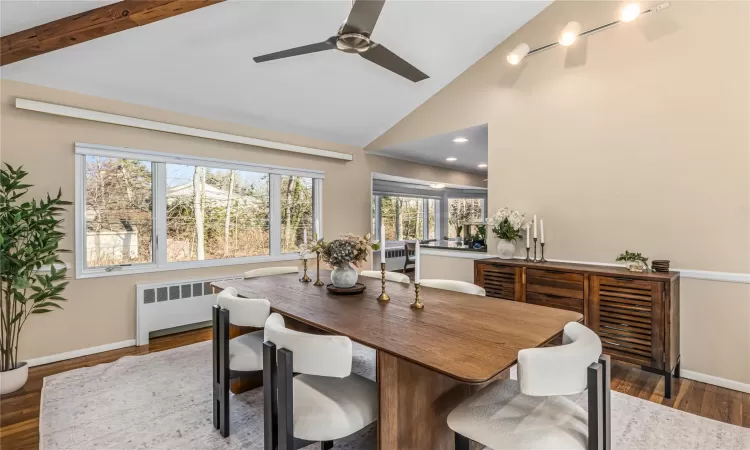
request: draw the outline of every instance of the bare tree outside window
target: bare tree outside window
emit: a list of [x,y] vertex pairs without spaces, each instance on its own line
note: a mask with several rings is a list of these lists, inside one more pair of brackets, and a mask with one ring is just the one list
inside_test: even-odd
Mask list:
[[451,198],[449,200],[448,237],[457,237],[457,226],[462,225],[467,222],[477,222],[483,220],[482,213],[482,199],[478,198]]
[[308,239],[312,241],[313,217],[313,178],[283,175],[281,179],[281,247],[282,253],[288,253],[297,252],[304,239],[304,230],[307,230]]
[[92,267],[145,263],[152,262],[152,166],[151,162],[106,157],[86,156],[86,204],[85,209],[86,231],[86,267]]
[[167,261],[188,261],[270,255],[269,225],[269,178],[267,174],[236,170],[219,169],[175,164],[167,164]]

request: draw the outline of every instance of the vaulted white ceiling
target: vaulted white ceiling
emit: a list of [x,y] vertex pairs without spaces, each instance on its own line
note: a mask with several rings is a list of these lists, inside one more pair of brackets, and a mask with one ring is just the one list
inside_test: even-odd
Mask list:
[[[254,56],[316,42],[334,35],[350,10],[350,1],[230,1],[4,66],[0,70],[0,77],[220,120],[364,147],[443,87],[546,7],[550,1],[393,1],[387,1],[371,37],[429,75],[429,79],[414,84],[356,55],[328,51],[258,64],[251,60]],[[0,0],[0,31],[4,35],[112,2]]]

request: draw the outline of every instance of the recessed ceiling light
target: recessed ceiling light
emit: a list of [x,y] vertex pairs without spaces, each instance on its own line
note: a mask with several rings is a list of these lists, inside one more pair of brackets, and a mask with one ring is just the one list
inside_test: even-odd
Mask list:
[[457,137],[453,139],[454,144],[455,143],[464,143],[468,142],[468,139],[465,137]]
[[457,158],[455,157],[449,157],[445,159],[447,160],[446,161],[452,162],[457,160]]
[[445,187],[445,184],[441,183],[430,183],[430,185],[428,185],[432,188],[439,189],[441,189]]
[[478,165],[479,168],[485,168],[489,166],[485,163],[481,163],[479,164]]

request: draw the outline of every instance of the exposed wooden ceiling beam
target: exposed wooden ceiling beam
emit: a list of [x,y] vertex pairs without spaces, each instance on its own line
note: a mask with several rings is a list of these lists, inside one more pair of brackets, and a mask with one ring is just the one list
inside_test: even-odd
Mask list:
[[41,25],[0,38],[0,66],[9,64],[42,54],[81,43],[128,29],[144,25],[218,3],[224,0],[125,0],[98,8]]

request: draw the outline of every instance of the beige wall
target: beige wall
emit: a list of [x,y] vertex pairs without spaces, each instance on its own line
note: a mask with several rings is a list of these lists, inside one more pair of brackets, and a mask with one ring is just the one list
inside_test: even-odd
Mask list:
[[474,283],[474,260],[470,259],[431,255],[421,255],[420,276],[424,279],[445,279],[462,281]]
[[[74,187],[74,142],[79,142],[203,156],[325,171],[323,206],[324,234],[331,237],[345,232],[366,233],[370,229],[371,172],[466,185],[483,186],[483,176],[446,170],[365,154],[362,149],[285,135],[158,110],[4,80],[0,83],[0,155],[3,161],[15,166],[22,164],[30,173],[30,182],[34,184],[31,194],[38,197],[61,187],[66,198],[73,199]],[[72,280],[64,295],[69,299],[64,311],[33,317],[25,326],[19,350],[21,358],[32,358],[133,339],[135,335],[135,284],[140,283],[242,273],[249,266],[227,266],[215,268],[174,271],[80,280]],[[355,160],[346,162],[267,149],[54,116],[16,109],[12,106],[16,97],[61,104],[272,140],[352,153]],[[64,242],[65,248],[74,249],[72,207],[66,218],[68,236]],[[65,255],[72,267],[73,255]]]
[[[367,148],[373,149],[483,123],[489,123],[489,205],[491,211],[506,205],[544,217],[548,258],[608,263],[625,249],[643,252],[652,258],[669,259],[677,268],[749,274],[750,266],[750,2],[672,2],[672,7],[587,37],[570,49],[556,48],[530,57],[517,67],[508,66],[505,57],[519,42],[526,42],[533,48],[555,41],[566,21],[578,20],[585,30],[615,20],[620,2],[556,2]],[[682,368],[750,384],[750,285],[683,279]]]

